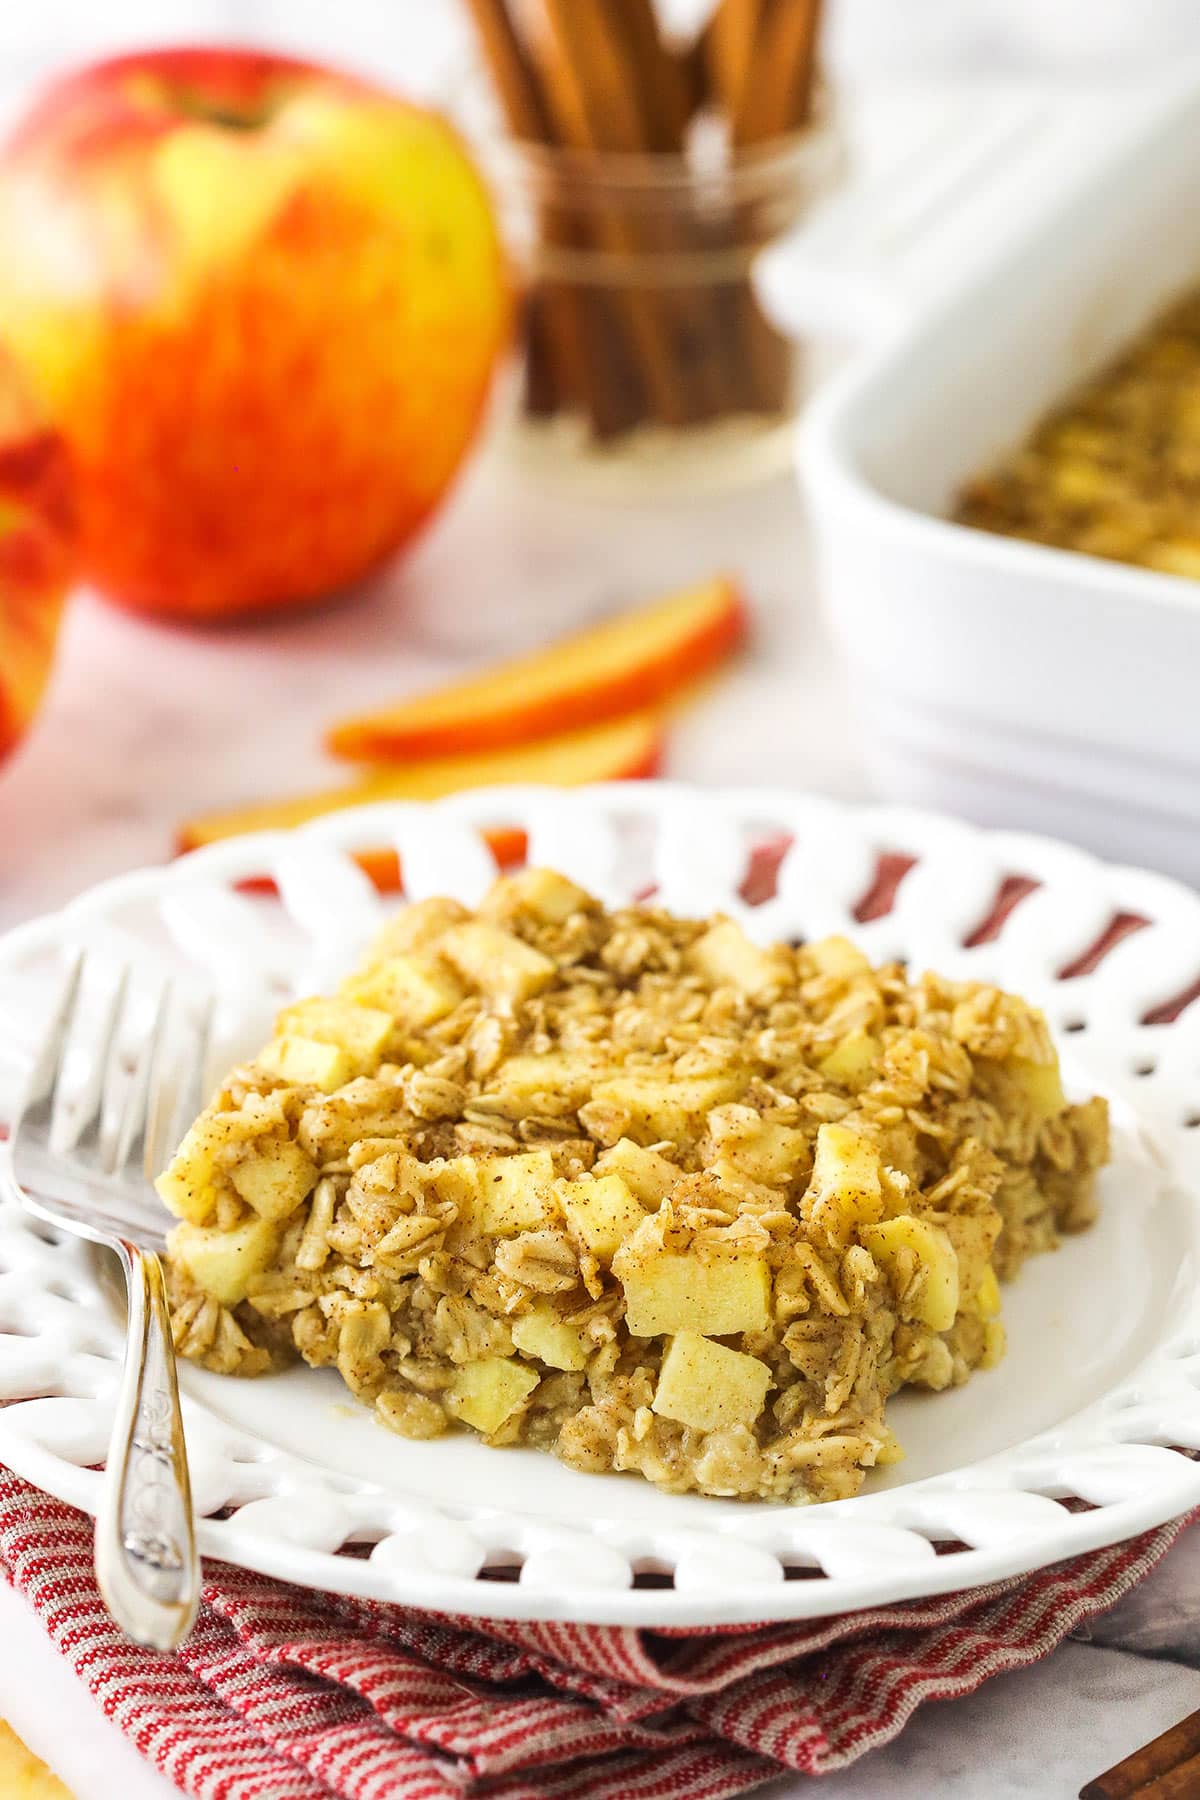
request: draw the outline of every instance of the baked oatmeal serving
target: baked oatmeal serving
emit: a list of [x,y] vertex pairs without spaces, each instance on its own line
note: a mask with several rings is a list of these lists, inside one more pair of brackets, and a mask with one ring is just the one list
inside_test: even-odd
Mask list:
[[583,1471],[634,1471],[668,1490],[797,1501],[853,1495],[868,1468],[901,1457],[884,1408],[903,1384],[943,1390],[1004,1355],[999,1282],[1093,1218],[1093,1176],[1108,1154],[1105,1101],[1067,1104],[1046,1023],[1033,1007],[994,988],[871,965],[847,939],[760,949],[729,919],[685,920],[648,907],[609,911],[560,874],[529,870],[499,879],[474,915],[452,900],[428,899],[400,912],[336,995],[287,1006],[266,1049],[230,1074],[157,1184],[174,1215],[168,1269],[178,1350],[214,1371],[251,1376],[296,1359],[332,1367],[391,1430],[422,1440],[465,1425],[493,1445],[538,1445]]

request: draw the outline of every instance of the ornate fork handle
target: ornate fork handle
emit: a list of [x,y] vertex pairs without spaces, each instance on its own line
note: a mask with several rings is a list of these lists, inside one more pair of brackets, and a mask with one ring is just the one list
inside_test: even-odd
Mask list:
[[160,1649],[171,1649],[188,1634],[197,1608],[200,1578],[188,1471],[163,1271],[158,1257],[123,1239],[117,1245],[125,1270],[128,1294],[128,1322],[125,1360],[96,1527],[96,1571],[102,1593],[117,1622],[136,1640]]

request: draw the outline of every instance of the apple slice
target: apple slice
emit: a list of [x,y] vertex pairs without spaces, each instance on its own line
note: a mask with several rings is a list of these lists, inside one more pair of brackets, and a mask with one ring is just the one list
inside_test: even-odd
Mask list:
[[[491,754],[449,757],[376,772],[348,786],[234,811],[204,815],[184,823],[177,837],[181,852],[250,831],[291,827],[348,807],[386,800],[430,800],[468,788],[515,784],[570,786],[593,782],[651,776],[657,771],[665,748],[661,724],[653,714],[641,713],[604,725],[546,739],[536,744]],[[401,878],[396,852],[383,848],[360,851],[356,859],[383,891],[400,888]],[[501,866],[522,860],[525,848],[525,834],[516,828],[499,828],[485,835]]]
[[333,753],[350,760],[374,762],[449,755],[521,744],[610,719],[658,703],[714,667],[744,640],[749,622],[744,598],[733,580],[721,578],[625,614],[541,651],[497,666],[475,678],[414,697],[377,712],[343,720],[332,727],[326,741]]

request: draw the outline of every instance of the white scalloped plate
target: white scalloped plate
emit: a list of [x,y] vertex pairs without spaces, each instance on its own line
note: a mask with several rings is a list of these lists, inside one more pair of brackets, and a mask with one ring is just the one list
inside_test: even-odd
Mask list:
[[[314,1587],[478,1616],[661,1626],[808,1617],[981,1584],[1125,1538],[1199,1503],[1200,1394],[1200,1004],[1180,1005],[1200,976],[1200,898],[1164,878],[1103,865],[1064,845],[896,809],[852,809],[782,791],[701,791],[634,782],[586,790],[487,790],[429,806],[382,806],[334,816],[297,832],[248,837],[109,882],[0,941],[0,1014],[29,1048],[66,959],[81,946],[139,963],[150,989],[169,970],[182,997],[216,985],[220,1059],[252,1049],[284,994],[326,986],[360,950],[384,908],[351,853],[388,843],[400,851],[409,897],[444,891],[474,903],[495,872],[480,831],[516,823],[528,831],[530,859],[561,867],[611,903],[648,891],[679,912],[730,911],[760,940],[847,931],[872,955],[1007,985],[1042,1005],[1060,1038],[1070,1085],[1113,1100],[1117,1153],[1102,1182],[1099,1225],[1028,1268],[1004,1296],[1010,1348],[1004,1363],[947,1395],[899,1395],[889,1411],[908,1456],[849,1502],[809,1507],[752,1505],[660,1493],[634,1478],[584,1476],[535,1451],[493,1451],[466,1435],[413,1444],[390,1435],[348,1397],[334,1372],[301,1369],[247,1384],[184,1367],[185,1410],[203,1553]],[[121,1351],[120,1319],[98,1252],[0,1210],[0,1425],[0,1460],[62,1499],[94,1511]],[[753,844],[789,838],[773,896],[754,906],[739,894]],[[875,883],[881,857],[916,859],[893,898]],[[997,925],[996,898],[1012,875],[1037,883]],[[278,898],[238,889],[260,875],[274,879]],[[1149,922],[1125,935],[1111,924],[1134,914]]]

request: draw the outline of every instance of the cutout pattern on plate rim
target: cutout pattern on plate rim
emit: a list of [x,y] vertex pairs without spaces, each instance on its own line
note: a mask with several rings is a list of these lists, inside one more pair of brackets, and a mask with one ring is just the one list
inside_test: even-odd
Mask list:
[[[502,789],[463,795],[430,806],[385,805],[332,816],[294,833],[254,834],[107,883],[0,940],[0,989],[26,999],[18,1014],[31,1041],[54,974],[80,947],[137,959],[149,978],[172,973],[180,1003],[215,986],[220,1057],[249,1044],[286,993],[326,986],[368,940],[387,908],[352,857],[383,845],[399,853],[408,898],[445,891],[474,904],[495,872],[482,830],[519,825],[530,861],[554,863],[612,904],[650,893],[676,911],[732,913],[759,941],[846,932],[876,960],[899,957],[957,978],[997,981],[1038,1003],[1097,1084],[1128,1102],[1190,1192],[1200,1188],[1200,898],[1162,876],[1105,865],[1071,847],[1020,833],[988,832],[904,808],[852,808],[779,790],[707,791],[640,781],[582,790]],[[606,1518],[600,1477],[595,1518],[560,1521],[472,1502],[405,1497],[274,1449],[190,1401],[186,1421],[203,1552],[310,1586],[482,1616],[569,1619],[648,1626],[813,1616],[980,1584],[1129,1536],[1200,1502],[1200,1398],[1200,1285],[1142,1366],[1077,1416],[999,1456],[935,1477],[829,1505],[663,1528]],[[120,1334],[85,1247],[0,1209],[0,1459],[65,1501],[94,1511],[120,1354]]]

